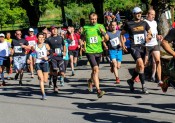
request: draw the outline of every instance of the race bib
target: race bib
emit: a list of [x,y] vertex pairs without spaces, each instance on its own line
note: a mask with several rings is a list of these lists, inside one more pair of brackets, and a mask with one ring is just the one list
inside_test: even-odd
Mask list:
[[47,56],[46,55],[44,52],[45,51],[40,51],[38,52],[37,53],[37,58],[41,58],[40,59]]
[[0,60],[0,65],[3,65],[3,60]]
[[114,47],[116,46],[119,45],[119,38],[117,37],[115,38],[110,40],[110,42],[113,48]]
[[28,41],[29,45],[30,46],[34,46],[36,43],[33,39],[32,41]]
[[20,46],[16,46],[14,47],[15,53],[22,53],[22,47]]
[[96,37],[90,37],[90,43],[98,43],[98,38]]
[[153,33],[152,36],[152,38],[156,38],[156,35],[158,34]]
[[145,38],[144,34],[135,34],[134,37],[134,44],[144,44],[145,42]]
[[60,56],[62,55],[62,52],[60,48],[56,48],[55,51],[56,54],[57,52],[58,56]]
[[75,46],[75,40],[73,40],[70,45],[71,46]]

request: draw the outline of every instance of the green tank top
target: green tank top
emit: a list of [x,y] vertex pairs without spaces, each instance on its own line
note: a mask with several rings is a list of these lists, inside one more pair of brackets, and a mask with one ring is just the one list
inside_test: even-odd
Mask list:
[[94,25],[87,25],[83,27],[83,33],[85,36],[86,46],[85,44],[86,53],[101,53],[103,52],[102,45],[102,35],[100,31],[100,27],[101,28],[105,30],[104,26],[101,24],[98,24]]

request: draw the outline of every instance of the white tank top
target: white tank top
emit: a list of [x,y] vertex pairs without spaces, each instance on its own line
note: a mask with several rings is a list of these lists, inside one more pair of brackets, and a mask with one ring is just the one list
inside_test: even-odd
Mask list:
[[47,56],[47,50],[46,45],[44,42],[43,45],[40,49],[37,44],[35,45],[36,57],[36,63],[43,63],[47,61],[42,60],[42,58]]
[[145,20],[148,24],[150,27],[150,29],[152,33],[152,38],[150,42],[146,43],[146,46],[153,46],[158,45],[158,42],[156,36],[158,34],[157,27],[157,22],[153,20],[154,21]]
[[9,51],[8,44],[5,40],[3,43],[0,43],[0,56],[2,57],[9,56]]

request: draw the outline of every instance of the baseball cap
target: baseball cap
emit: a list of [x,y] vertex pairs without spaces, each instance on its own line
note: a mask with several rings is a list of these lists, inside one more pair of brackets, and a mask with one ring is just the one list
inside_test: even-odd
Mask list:
[[4,37],[6,36],[2,33],[0,33],[0,37]]
[[142,12],[141,8],[137,7],[135,7],[132,12],[133,13],[138,13]]
[[33,28],[29,28],[30,33],[31,32],[34,32],[34,29]]

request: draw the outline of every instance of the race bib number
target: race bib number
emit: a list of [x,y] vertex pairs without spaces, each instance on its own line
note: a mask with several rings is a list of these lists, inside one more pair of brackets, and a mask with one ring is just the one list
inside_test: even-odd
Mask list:
[[135,35],[134,36],[134,44],[144,44],[145,42],[145,38],[144,34],[137,34]]
[[14,47],[15,53],[22,53],[22,47],[20,46],[16,46]]
[[119,45],[119,38],[117,37],[115,38],[110,40],[111,45],[114,47],[118,45]]
[[0,65],[3,65],[3,60],[0,60]]
[[41,58],[40,59],[47,56],[46,55],[44,52],[45,51],[39,51],[37,54],[37,58]]
[[98,38],[96,37],[90,37],[90,43],[98,43]]
[[28,42],[29,44],[29,46],[33,46],[37,43],[33,40]]
[[75,40],[73,40],[70,45],[71,46],[75,46]]
[[58,56],[60,56],[62,55],[62,52],[60,48],[56,48],[55,51],[56,54],[57,52]]

